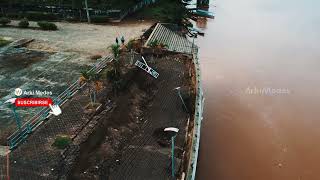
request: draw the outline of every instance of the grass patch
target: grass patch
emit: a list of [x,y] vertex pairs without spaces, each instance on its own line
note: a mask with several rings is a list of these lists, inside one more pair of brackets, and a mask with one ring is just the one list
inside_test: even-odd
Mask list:
[[6,40],[0,37],[0,47],[2,47],[7,45],[12,42],[8,40]]
[[52,30],[53,31],[58,30],[57,26],[53,23],[45,21],[41,21],[37,23],[40,28],[40,29],[45,30]]
[[60,135],[56,136],[54,143],[51,145],[59,149],[65,149],[72,141],[70,137],[66,135]]

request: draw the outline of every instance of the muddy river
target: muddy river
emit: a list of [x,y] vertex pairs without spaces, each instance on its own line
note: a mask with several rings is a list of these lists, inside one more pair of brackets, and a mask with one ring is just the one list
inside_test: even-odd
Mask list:
[[319,44],[320,36],[320,1],[312,0],[241,0],[218,0],[211,3],[211,8],[216,12],[216,19],[198,22],[198,25],[203,27],[206,33],[205,37],[197,39],[197,43],[200,47],[200,57],[202,65],[202,75],[205,92],[206,102],[201,141],[200,154],[196,179],[204,180],[320,180],[319,164],[320,160],[320,120],[319,115],[320,101],[320,48]]

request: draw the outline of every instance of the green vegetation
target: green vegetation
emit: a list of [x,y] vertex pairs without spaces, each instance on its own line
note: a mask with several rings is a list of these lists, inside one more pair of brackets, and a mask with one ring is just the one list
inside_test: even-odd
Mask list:
[[[85,0],[34,0],[9,0],[11,1],[5,0],[0,0],[0,4],[14,5],[15,4],[30,6],[34,5],[41,6],[64,6],[74,8],[85,8]],[[140,1],[141,0],[88,0],[88,6],[89,8],[110,9],[110,8],[115,9],[126,9],[131,6]]]
[[148,46],[152,48],[156,48],[159,44],[159,41],[157,39],[153,41],[148,44]]
[[123,82],[121,78],[121,73],[119,57],[120,55],[120,45],[116,44],[114,44],[110,46],[112,53],[114,57],[114,60],[112,61],[113,65],[112,69],[107,72],[107,77],[110,82],[111,82],[113,90],[115,95],[117,95],[118,90],[121,89]]
[[159,0],[158,2],[150,6],[144,8],[138,12],[137,12],[136,16],[139,18],[146,19],[154,19],[159,20],[163,22],[174,23],[179,25],[183,25],[186,23],[186,19],[190,16],[189,15],[188,11],[183,3],[179,0]]
[[25,18],[21,20],[18,24],[19,27],[22,28],[28,28],[29,26],[29,24],[28,19]]
[[107,22],[107,21],[109,17],[107,16],[90,16],[92,24],[93,23],[103,23]]
[[42,12],[28,11],[20,15],[21,16],[25,17],[33,21],[53,21],[58,19],[58,15],[53,13]]
[[7,45],[12,42],[7,40],[6,40],[0,37],[0,47],[2,47]]
[[56,136],[54,143],[51,145],[59,149],[63,149],[67,147],[72,141],[70,137],[65,135],[60,135]]
[[161,48],[159,49],[163,48],[167,48],[168,46],[168,45],[161,43],[157,40],[155,40],[151,42],[148,44],[149,47],[154,48]]
[[96,104],[96,95],[98,91],[102,89],[102,82],[100,81],[101,77],[101,74],[99,74],[93,71],[86,70],[82,70],[81,72],[80,83],[82,86],[85,82],[89,90],[89,94],[92,106],[95,102]]
[[57,30],[58,29],[56,25],[54,23],[43,21],[41,21],[37,23],[40,28],[40,29],[45,30]]
[[116,76],[120,76],[120,64],[119,60],[120,50],[120,45],[116,44],[114,44],[110,46],[112,53],[114,57],[113,64],[114,76],[115,76],[114,80],[120,79]]
[[11,21],[10,19],[5,17],[1,17],[0,19],[0,23],[3,27],[4,26],[8,25]]
[[114,44],[110,46],[112,52],[115,60],[118,61],[118,58],[120,54],[120,45],[116,44]]
[[28,11],[25,12],[9,13],[4,14],[9,18],[16,19],[26,18],[32,21],[51,21],[58,20],[59,18],[57,14],[44,12]]
[[133,49],[134,47],[134,42],[135,40],[134,39],[130,39],[127,44],[126,47],[129,51]]

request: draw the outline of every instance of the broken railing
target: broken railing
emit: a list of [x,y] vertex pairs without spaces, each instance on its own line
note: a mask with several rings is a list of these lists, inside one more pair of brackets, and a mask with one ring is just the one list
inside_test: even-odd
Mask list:
[[[7,138],[8,146],[9,144],[10,149],[14,149],[15,148],[21,143],[25,141],[29,135],[37,129],[46,119],[50,117],[50,108],[48,107],[44,107],[46,108],[41,109],[38,113],[28,120],[27,121],[23,126]],[[59,95],[53,100],[54,104],[61,106],[65,103],[77,93],[85,84],[80,85],[79,80],[75,82]],[[102,71],[107,65],[108,62],[112,61],[112,57],[111,56],[107,56],[105,57],[100,59],[98,63],[94,64],[94,66],[88,71],[94,71],[98,73]]]

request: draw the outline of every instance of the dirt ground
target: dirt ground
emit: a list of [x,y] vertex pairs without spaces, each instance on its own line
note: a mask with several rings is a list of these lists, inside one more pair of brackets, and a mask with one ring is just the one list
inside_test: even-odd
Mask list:
[[[81,145],[80,154],[69,177],[71,179],[166,179],[170,177],[169,165],[170,159],[170,140],[162,134],[164,127],[178,127],[180,131],[177,137],[176,144],[176,157],[177,164],[181,161],[185,140],[185,131],[188,117],[174,88],[181,85],[186,90],[187,94],[191,93],[188,88],[192,80],[188,76],[188,65],[187,60],[177,56],[168,56],[157,60],[152,65],[160,74],[159,79],[155,79],[150,76],[140,69],[134,68],[131,75],[130,83],[125,91],[121,92],[120,96],[112,99],[117,105],[111,112],[98,115],[100,124],[98,125],[85,143]],[[156,162],[151,164],[149,162]]]
[[[31,44],[31,48],[40,49],[56,51],[68,51],[91,54],[105,54],[107,49],[110,45],[115,43],[115,38],[118,37],[124,36],[126,41],[139,36],[154,23],[150,22],[138,21],[133,22],[129,21],[125,21],[118,24],[109,24],[101,25],[82,23],[74,23],[56,22],[55,24],[58,26],[59,30],[55,31],[45,31],[33,29],[24,29],[13,27],[1,27],[0,32],[0,37],[9,37],[14,39],[28,38],[32,38],[37,40]],[[30,22],[30,27],[37,27],[36,22]],[[18,21],[13,21],[10,25],[17,25]]]
[[[157,133],[165,127],[178,127],[180,131],[176,139],[176,161],[178,169],[182,156],[181,152],[185,144],[185,130],[189,114],[185,111],[179,98],[174,88],[178,86],[185,87],[190,87],[190,80],[188,72],[188,63],[180,57],[169,56],[149,64],[160,73],[159,79],[155,79],[137,67],[131,66],[123,77],[127,83],[117,96],[113,93],[109,86],[103,91],[99,93],[98,99],[103,105],[103,110],[93,117],[84,113],[83,108],[88,102],[88,95],[83,91],[63,107],[64,114],[60,117],[56,117],[48,121],[29,137],[27,141],[10,154],[10,159],[12,179],[43,179],[63,178],[74,179],[131,179],[128,177],[134,177],[142,179],[165,179],[170,177],[169,165],[170,159],[170,143],[164,144],[160,140],[161,133]],[[55,135],[63,134],[72,137],[76,137],[66,150],[60,150],[52,147]],[[112,110],[105,108],[110,105],[109,100],[111,100]],[[120,170],[127,172],[123,175]]]
[[[185,131],[190,114],[184,108],[175,88],[182,87],[182,94],[188,104],[193,104],[192,98],[191,78],[189,72],[191,60],[185,56],[179,55],[169,55],[158,58],[145,56],[147,60],[154,59],[148,64],[160,73],[159,78],[155,79],[142,70],[134,66],[126,64],[123,68],[125,84],[124,88],[116,94],[112,90],[110,84],[105,83],[105,88],[97,97],[103,108],[94,115],[85,113],[84,108],[89,102],[88,96],[83,90],[62,107],[64,112],[61,116],[51,118],[29,137],[27,141],[10,154],[10,159],[12,179],[57,179],[108,179],[140,179],[167,179],[171,176],[170,169],[170,142],[159,132],[166,127],[176,127],[180,129],[176,139],[176,173],[180,164],[185,143]],[[140,35],[142,30],[149,27],[152,23],[137,23],[137,28],[127,23],[116,28],[100,25],[76,24],[56,23],[61,30],[54,32],[31,30],[23,30],[12,28],[1,28],[0,36],[9,36],[17,39],[22,38],[34,38],[38,40],[28,46],[47,50],[78,51],[82,54],[106,53],[106,47],[114,42],[114,36],[132,37]],[[64,151],[52,147],[55,137],[60,134],[67,135],[73,138],[73,142]],[[5,162],[0,156],[0,163]],[[129,62],[127,57],[122,60]],[[194,112],[190,106],[189,112]],[[6,168],[0,166],[0,171]],[[102,41],[103,37],[109,41]],[[109,100],[113,103],[110,107]]]

